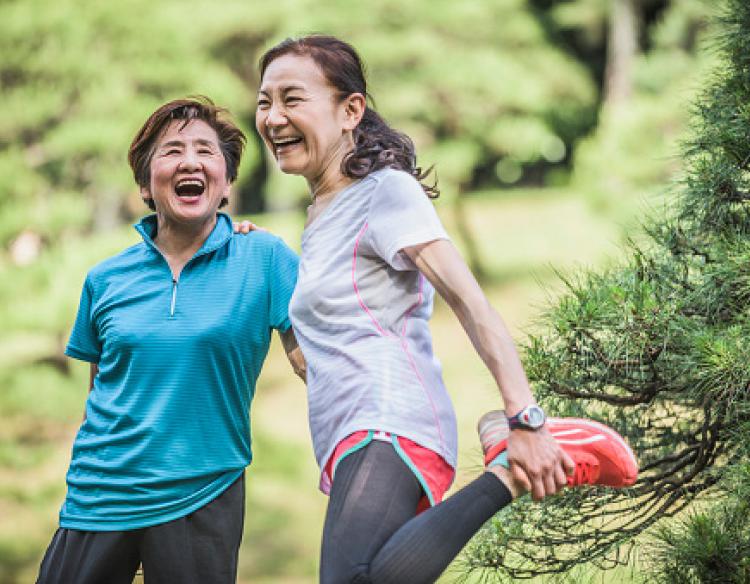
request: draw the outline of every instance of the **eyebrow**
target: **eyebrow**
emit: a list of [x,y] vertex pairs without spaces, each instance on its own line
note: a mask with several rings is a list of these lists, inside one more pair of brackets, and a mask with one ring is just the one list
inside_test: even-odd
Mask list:
[[[294,90],[304,91],[307,89],[303,86],[299,85],[290,85],[288,86],[282,87],[282,93],[287,93]],[[259,89],[258,93],[267,96],[271,93],[263,89]]]
[[[184,146],[186,142],[183,140],[171,140],[160,145],[159,148],[163,149],[171,147],[180,147]],[[210,146],[215,147],[216,143],[212,141],[204,139],[198,139],[193,142],[199,145]]]

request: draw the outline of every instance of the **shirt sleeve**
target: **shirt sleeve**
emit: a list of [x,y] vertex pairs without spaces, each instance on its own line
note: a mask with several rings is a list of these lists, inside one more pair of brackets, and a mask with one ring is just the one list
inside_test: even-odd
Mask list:
[[93,363],[99,363],[102,349],[92,312],[94,303],[93,287],[88,276],[82,290],[77,316],[65,351],[65,355],[81,360]]
[[374,251],[392,267],[397,270],[415,270],[415,266],[402,251],[406,247],[427,243],[436,240],[449,238],[430,199],[426,195],[418,181],[412,176],[402,171],[389,170],[385,172],[373,194],[368,215],[368,236]]
[[287,331],[291,325],[288,313],[288,309],[292,294],[296,285],[298,268],[298,257],[281,239],[277,239],[274,244],[270,279],[271,283],[270,314],[270,326],[282,332]]

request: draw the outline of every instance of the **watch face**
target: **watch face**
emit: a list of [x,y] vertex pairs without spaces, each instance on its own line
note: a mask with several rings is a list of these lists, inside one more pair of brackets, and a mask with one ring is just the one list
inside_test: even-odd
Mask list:
[[542,409],[538,407],[534,406],[528,407],[524,417],[526,422],[530,427],[534,428],[538,428],[544,423],[545,419],[545,415]]

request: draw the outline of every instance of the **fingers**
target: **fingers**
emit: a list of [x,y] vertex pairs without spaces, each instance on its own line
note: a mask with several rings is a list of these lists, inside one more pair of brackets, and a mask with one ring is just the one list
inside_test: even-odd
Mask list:
[[555,469],[554,478],[555,483],[557,492],[567,485],[567,473],[564,467],[564,462],[562,466],[558,464]]
[[235,233],[246,234],[250,231],[251,222],[246,220],[239,223],[233,221],[233,229]]
[[548,492],[547,475],[536,467],[525,467],[517,462],[511,462],[511,470],[513,478],[516,482],[524,491],[529,492],[534,500],[538,501],[542,499],[547,495],[557,491],[553,488],[552,492]]
[[567,485],[567,477],[562,460],[553,458],[541,464],[530,464],[526,461],[511,461],[512,476],[518,486],[529,493],[535,501],[539,501],[548,496],[556,494]]
[[558,492],[559,488],[556,481],[557,477],[556,469],[550,469],[550,472],[548,472],[543,475],[543,479],[545,491],[545,496],[552,495]]
[[562,462],[565,474],[569,476],[573,474],[575,470],[575,463],[573,460],[565,451],[561,450],[562,456]]
[[508,458],[513,477],[519,486],[530,492],[533,499],[538,501],[547,496],[555,494],[567,485],[567,476],[573,473],[575,469],[575,463],[568,454],[564,452],[549,434],[541,430],[538,432],[512,433],[508,445]]
[[525,492],[532,491],[532,485],[526,473],[522,467],[518,464],[511,464],[511,472],[513,479],[520,488]]
[[249,231],[258,231],[267,232],[270,231],[266,228],[260,226],[250,221],[245,221],[247,222]]
[[543,468],[537,472],[533,472],[531,480],[532,485],[531,492],[532,498],[536,501],[541,501],[544,497],[555,494],[558,490],[555,483],[554,475],[551,468]]
[[247,234],[253,231],[267,231],[267,229],[260,227],[249,220],[245,220],[239,223],[233,223],[234,233]]

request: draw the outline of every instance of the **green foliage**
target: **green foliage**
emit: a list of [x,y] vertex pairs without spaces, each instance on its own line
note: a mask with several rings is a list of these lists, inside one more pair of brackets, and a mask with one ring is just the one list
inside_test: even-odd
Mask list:
[[227,26],[233,11],[215,11],[209,2],[197,3],[187,12],[183,4],[132,0],[122,3],[104,3],[85,0],[63,0],[52,3],[42,0],[0,2],[0,51],[4,56],[0,71],[0,92],[4,105],[0,127],[0,243],[4,243],[28,225],[54,239],[66,231],[95,224],[109,228],[119,221],[127,197],[137,197],[125,160],[127,145],[142,121],[159,104],[169,98],[185,94],[208,93],[218,101],[236,107],[246,101],[240,81],[225,66],[211,58],[208,49],[218,31],[205,27],[199,17],[210,15],[209,23]]
[[544,332],[531,337],[526,353],[527,371],[543,401],[556,413],[597,418],[625,434],[639,458],[641,473],[636,486],[624,490],[588,489],[545,500],[539,507],[515,506],[504,525],[536,525],[535,534],[495,528],[481,537],[484,542],[502,541],[501,550],[481,543],[471,561],[477,570],[490,569],[515,578],[561,572],[587,559],[609,566],[627,560],[629,547],[644,531],[683,510],[701,494],[719,493],[725,500],[705,512],[701,506],[680,522],[661,524],[659,558],[667,563],[660,577],[669,582],[747,581],[748,487],[736,469],[750,466],[750,316],[748,311],[750,236],[750,142],[747,138],[750,125],[750,47],[746,32],[750,26],[750,5],[740,0],[727,0],[717,48],[723,61],[698,99],[692,137],[684,149],[686,172],[670,219],[651,219],[643,244],[628,245],[629,261],[605,272],[588,272],[567,280],[568,294],[546,312]]
[[685,517],[656,529],[650,541],[651,547],[650,559],[653,565],[654,582],[667,584],[745,584],[750,581],[750,507],[746,500],[731,499],[728,503],[715,504],[706,511],[692,511]]
[[576,149],[572,184],[598,207],[618,215],[633,204],[629,199],[635,191],[643,199],[652,198],[657,193],[653,186],[667,184],[681,171],[681,160],[673,154],[689,123],[688,107],[707,72],[715,63],[714,55],[708,51],[696,51],[702,46],[709,31],[706,22],[711,11],[708,4],[699,0],[671,3],[659,21],[646,31],[649,49],[636,56],[633,74],[633,96],[625,102],[606,107],[601,111],[595,132],[583,139]]
[[[124,160],[128,143],[146,116],[165,100],[189,94],[206,94],[235,112],[250,133],[257,77],[255,62],[262,49],[287,36],[319,31],[340,35],[356,45],[372,68],[373,94],[382,99],[383,112],[393,123],[414,136],[426,165],[436,162],[447,186],[473,182],[475,168],[492,167],[507,157],[521,166],[556,156],[562,145],[563,153],[594,117],[595,91],[586,70],[550,43],[524,0],[493,0],[489,2],[391,2],[354,3],[338,0],[322,4],[296,0],[267,3],[223,0],[219,6],[207,0],[153,2],[134,0],[111,3],[86,0],[11,0],[0,3],[1,95],[4,105],[0,121],[0,246],[30,225],[53,240],[67,230],[108,229],[143,209]],[[241,179],[260,163],[264,154],[252,139]],[[271,186],[302,191],[303,183],[275,179]]]
[[[0,318],[5,336],[0,340],[0,410],[4,415],[0,436],[0,461],[14,484],[0,488],[0,502],[27,531],[0,534],[0,581],[28,581],[17,574],[32,570],[51,532],[55,505],[64,492],[63,468],[48,468],[80,417],[89,373],[78,365],[67,371],[61,354],[87,268],[137,240],[134,232],[116,226],[145,211],[124,158],[129,141],[146,116],[165,100],[190,94],[207,94],[233,111],[248,134],[252,134],[257,55],[265,48],[287,36],[319,30],[347,38],[360,50],[370,68],[372,92],[384,116],[415,139],[423,166],[435,163],[447,200],[461,187],[514,182],[534,165],[558,164],[595,121],[598,93],[588,67],[551,43],[527,0],[346,2],[223,0],[96,2],[92,0],[5,0],[0,2],[0,94],[4,105],[0,118],[0,249],[27,229],[42,234],[42,254],[27,266],[12,266],[6,253],[0,254]],[[245,574],[280,573],[279,557],[294,557],[304,575],[314,575],[314,551],[305,550],[294,528],[302,513],[297,472],[305,453],[269,443],[259,434],[259,448],[269,448],[272,467],[255,466],[257,485],[263,510],[248,515],[249,538],[256,544],[270,531],[279,534],[246,553]],[[649,279],[633,299],[628,292],[638,272],[601,282],[602,309],[586,299],[567,305],[560,324],[585,314],[614,358],[627,354],[632,383],[646,383],[639,358],[650,353],[656,335],[639,331],[638,313],[668,294]],[[562,237],[552,225],[581,221],[579,210],[538,201],[516,217],[533,228],[511,242],[492,213],[476,214],[491,249],[516,248],[513,262],[502,260],[503,278],[512,281],[540,258],[539,235]],[[702,346],[707,379],[714,361],[725,363],[725,377],[740,378],[743,359],[739,341],[746,330],[741,325],[720,344],[708,337]],[[665,55],[639,83],[655,99],[691,69],[691,52],[683,51],[672,72],[670,62],[678,53]],[[265,189],[283,208],[306,189],[300,180],[274,173]],[[653,110],[639,109],[621,126],[651,129],[678,108],[662,105]],[[730,311],[745,298],[744,284],[734,279],[717,293]],[[704,221],[729,225],[743,218],[739,204],[734,220],[725,207],[705,208]],[[251,140],[241,172],[242,183],[261,162],[265,153]],[[594,167],[614,169],[621,165],[614,138]],[[288,217],[279,226],[268,220],[267,226],[295,241],[300,217]],[[647,431],[603,406],[599,416],[634,432]],[[593,239],[589,222],[582,237],[559,243],[556,260],[571,246],[588,246]],[[691,319],[672,321],[654,313],[655,325],[676,335]],[[663,234],[670,246],[682,250],[687,226]],[[527,534],[509,516],[502,542]],[[490,562],[499,540],[486,540],[480,565]],[[668,451],[670,435],[652,445],[652,459]],[[716,305],[696,293],[691,306],[704,311]],[[684,39],[683,29],[675,19],[664,37]],[[606,332],[608,325],[625,321],[623,339]],[[736,268],[742,267],[743,249],[732,245]],[[659,169],[643,173],[643,182],[665,175]],[[583,411],[582,402],[564,401],[568,411]],[[587,490],[571,503],[587,509]],[[713,281],[728,281],[717,265]],[[701,261],[691,257],[689,270],[698,270]],[[600,366],[600,379],[616,378]],[[712,189],[709,172],[700,189]],[[587,358],[593,364],[596,355],[591,344]],[[640,114],[650,114],[649,123],[640,123]],[[629,395],[613,385],[612,395]],[[659,132],[643,141],[659,142]],[[542,377],[545,366],[540,360],[537,369]]]

